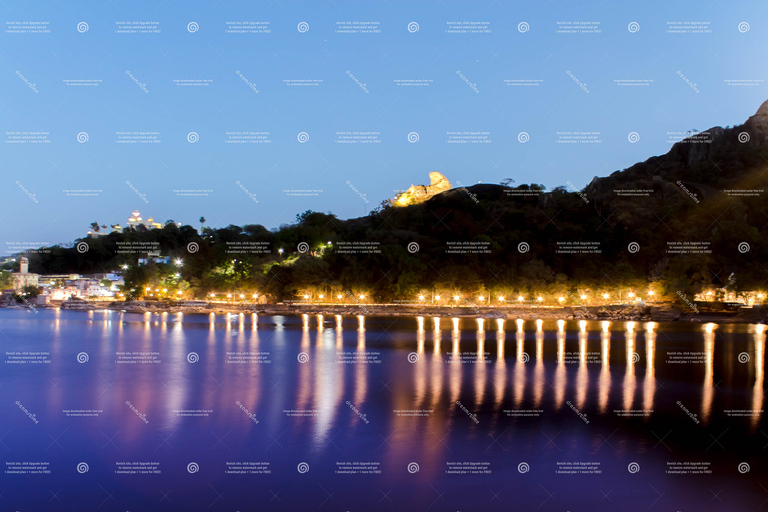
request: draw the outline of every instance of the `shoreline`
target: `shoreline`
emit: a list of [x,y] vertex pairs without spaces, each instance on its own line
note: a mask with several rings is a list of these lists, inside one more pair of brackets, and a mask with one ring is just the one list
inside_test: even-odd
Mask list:
[[184,306],[172,305],[151,301],[107,302],[102,308],[88,302],[86,307],[70,307],[60,304],[52,304],[48,307],[59,307],[63,310],[84,310],[103,309],[131,313],[171,313],[224,315],[229,314],[253,313],[261,315],[343,315],[347,316],[416,317],[464,318],[544,320],[634,321],[716,323],[767,323],[768,313],[761,308],[744,308],[732,311],[689,313],[668,304],[659,304],[639,306],[625,305],[599,306],[591,309],[578,307],[485,307],[457,306],[453,307],[435,306],[367,305],[272,304],[233,304],[215,303],[206,305]]

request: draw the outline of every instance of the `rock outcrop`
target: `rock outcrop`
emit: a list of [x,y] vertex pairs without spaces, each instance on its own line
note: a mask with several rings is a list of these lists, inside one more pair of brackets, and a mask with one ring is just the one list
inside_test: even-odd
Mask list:
[[429,199],[436,194],[450,190],[452,187],[447,178],[439,172],[433,171],[429,173],[431,185],[412,185],[404,192],[397,195],[391,203],[395,206],[406,206],[421,203]]

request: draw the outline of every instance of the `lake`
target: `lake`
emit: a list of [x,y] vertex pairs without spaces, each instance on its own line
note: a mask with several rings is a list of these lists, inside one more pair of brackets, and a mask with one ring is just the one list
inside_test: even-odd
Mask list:
[[756,510],[767,503],[766,457],[768,442],[763,411],[765,335],[763,326],[730,324],[495,320],[401,317],[128,314],[108,311],[0,310],[0,339],[3,361],[0,367],[0,509],[26,511],[306,511],[473,511]]

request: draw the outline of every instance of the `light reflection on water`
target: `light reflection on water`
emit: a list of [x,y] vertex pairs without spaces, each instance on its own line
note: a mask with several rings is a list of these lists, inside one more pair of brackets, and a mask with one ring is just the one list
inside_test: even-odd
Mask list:
[[[375,459],[398,467],[414,460],[421,461],[423,478],[441,478],[445,459],[479,456],[492,462],[500,475],[510,460],[541,458],[540,430],[551,424],[584,442],[597,432],[619,430],[630,439],[647,433],[647,425],[663,417],[673,429],[702,428],[723,424],[723,409],[749,409],[757,412],[745,418],[728,418],[734,431],[759,432],[763,419],[765,346],[766,334],[763,325],[740,328],[694,324],[667,330],[652,322],[564,322],[451,318],[386,319],[315,315],[293,318],[243,314],[230,317],[79,312],[42,312],[47,337],[36,335],[38,327],[20,322],[19,335],[29,344],[50,352],[52,363],[16,376],[0,392],[19,389],[33,376],[43,382],[56,382],[59,389],[27,396],[25,403],[45,402],[35,410],[46,411],[47,426],[66,428],[60,410],[81,405],[106,411],[94,434],[119,431],[122,444],[137,444],[152,454],[161,438],[194,428],[226,437],[228,446],[248,448],[250,442],[262,443],[255,457],[277,456],[291,458],[295,448],[312,464],[331,463],[345,457]],[[162,364],[115,365],[116,352],[159,352]],[[269,364],[229,364],[232,353],[268,353]],[[686,351],[702,354],[699,363],[671,364],[670,353]],[[150,428],[116,405],[128,400],[150,419]],[[212,410],[216,413],[191,420],[174,412],[190,408]],[[531,409],[543,411],[541,417],[526,418],[505,412]],[[73,356],[83,349],[90,354],[90,364],[77,366]],[[679,400],[699,418],[698,426],[673,403]],[[184,457],[184,451],[199,449],[194,444],[178,446],[168,457]],[[261,422],[250,421],[234,404],[237,400]],[[459,401],[480,420],[476,424],[456,405]],[[524,438],[531,451],[518,453],[517,438]],[[573,412],[567,402],[589,417],[588,426]],[[193,364],[186,360],[190,352],[199,353],[200,361]],[[657,452],[643,454],[643,464],[651,464]],[[392,411],[425,411],[419,416],[396,414]],[[596,456],[588,451],[571,453],[572,458]],[[616,411],[641,412],[634,416],[618,417]],[[352,412],[349,403],[366,416],[366,422]],[[487,439],[503,439],[489,451]],[[741,353],[749,354],[749,363],[738,362]],[[310,358],[304,364],[297,359],[302,351]],[[419,357],[409,362],[411,351]]]

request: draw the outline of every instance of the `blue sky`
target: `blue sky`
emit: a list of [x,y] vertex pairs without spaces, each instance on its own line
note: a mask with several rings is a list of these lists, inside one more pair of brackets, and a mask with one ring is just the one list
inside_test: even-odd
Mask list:
[[[742,123],[768,96],[765,83],[767,13],[760,2],[555,2],[343,2],[238,2],[118,1],[80,4],[54,0],[22,2],[0,2],[0,136],[1,203],[0,236],[4,253],[39,243],[68,243],[86,233],[91,222],[124,223],[134,208],[162,223],[168,219],[197,226],[200,215],[212,226],[257,223],[275,227],[307,209],[332,212],[343,218],[360,216],[411,184],[428,182],[428,171],[439,170],[454,183],[498,182],[511,176],[517,184],[539,182],[550,188],[570,182],[579,189],[597,175],[606,175],[669,149],[676,132]],[[339,144],[339,132],[373,132],[378,143]],[[260,22],[270,33],[227,33],[228,22]],[[259,132],[269,143],[227,144],[231,132]],[[115,33],[128,22],[151,22],[160,33]],[[340,22],[363,22],[381,33],[336,33]],[[450,132],[481,132],[486,141],[454,144]],[[155,132],[157,143],[115,143],[135,135],[129,132]],[[593,143],[565,144],[566,132],[590,132]],[[463,22],[476,22],[485,33],[446,33]],[[207,80],[207,86],[178,86],[179,80]],[[32,143],[26,132],[45,132],[44,143]],[[287,85],[291,80],[322,80],[313,86]],[[407,80],[429,80],[429,86],[397,85]],[[568,23],[589,33],[560,33]],[[513,86],[511,80],[533,80],[537,86]],[[99,80],[96,86],[73,85],[79,80]],[[418,132],[418,143],[408,142],[410,132]],[[301,131],[309,135],[307,143],[296,140]],[[41,27],[50,33],[31,33],[30,27]],[[528,133],[528,142],[518,142],[520,132]],[[627,139],[633,131],[640,137],[634,144]],[[87,142],[77,142],[80,132],[87,133]],[[197,142],[188,142],[188,133],[196,132]],[[688,33],[669,33],[682,26]]]

